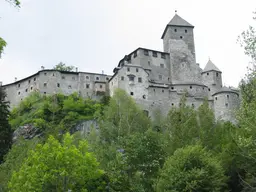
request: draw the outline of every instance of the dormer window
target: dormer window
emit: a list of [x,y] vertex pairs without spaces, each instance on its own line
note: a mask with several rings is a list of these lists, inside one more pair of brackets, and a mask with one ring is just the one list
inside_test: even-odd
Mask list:
[[144,50],[144,55],[148,56],[149,54],[148,50]]
[[164,53],[161,53],[161,58],[166,59],[166,57]]
[[137,57],[137,52],[135,51],[133,55],[134,58]]

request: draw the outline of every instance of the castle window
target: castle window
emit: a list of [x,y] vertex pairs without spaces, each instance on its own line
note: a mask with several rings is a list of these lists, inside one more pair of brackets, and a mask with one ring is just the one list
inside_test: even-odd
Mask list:
[[218,71],[216,74],[217,78],[218,76]]
[[157,57],[157,52],[153,51],[153,57]]
[[174,103],[170,104],[173,106],[174,106]]
[[134,81],[134,76],[130,75],[131,76],[127,76],[129,77],[129,81]]
[[36,81],[36,78],[34,78],[34,81]]
[[136,68],[136,72],[139,72],[139,70],[140,69]]
[[169,76],[168,78],[168,82],[170,80]]
[[190,89],[192,89],[192,86],[190,86]]
[[164,90],[162,90],[162,93],[164,93]]
[[106,78],[107,82],[109,79],[107,76]]
[[55,76],[54,72],[52,76]]
[[72,80],[75,80],[75,77],[72,77]]
[[89,79],[89,76],[86,76],[86,79]]
[[20,87],[20,84],[18,84],[18,87]]
[[96,77],[96,80],[99,80],[99,77]]
[[185,28],[185,33],[187,33],[187,30]]
[[164,64],[160,64],[160,67],[163,68],[164,68]]
[[18,95],[20,95],[20,92],[18,92]]
[[47,87],[47,83],[44,83],[44,87]]
[[184,37],[180,36],[180,40],[181,39]]
[[90,88],[90,84],[86,84],[86,88],[89,89]]
[[46,95],[46,92],[43,93]]
[[30,80],[27,82],[30,83],[32,81]]
[[162,80],[163,79],[161,74],[160,76],[159,74],[159,80]]
[[217,97],[215,97],[215,100],[217,100]]
[[227,95],[227,99],[229,99],[229,95]]
[[155,92],[155,89],[152,90]]
[[195,107],[193,103],[192,104],[192,108],[194,108]]
[[142,83],[142,78],[140,76],[138,79],[139,84],[140,83]]
[[161,58],[166,59],[166,57],[164,53],[161,53]]
[[28,92],[28,89],[24,90],[27,92]]
[[206,74],[209,75],[209,73]]
[[34,87],[29,88],[32,90],[33,88]]
[[45,77],[47,74],[48,73],[44,73]]
[[144,55],[148,56],[149,54],[148,50],[144,50]]
[[57,83],[57,87],[60,87],[60,83]]
[[71,89],[72,88],[70,84],[68,87],[68,89]]
[[211,91],[209,87],[208,90],[209,91]]
[[133,55],[134,58],[137,57],[137,51],[135,51]]
[[144,98],[142,99],[146,99],[146,95],[141,96]]
[[101,88],[104,86],[100,85],[100,89]]
[[65,76],[62,76],[62,79],[65,79]]
[[148,61],[148,65],[150,65],[150,61]]
[[175,87],[171,87],[172,91],[174,88]]
[[129,66],[127,69],[128,73],[130,70]]
[[124,81],[124,76],[121,76],[121,80]]
[[177,32],[177,29],[174,29],[175,32]]
[[228,107],[228,103],[225,103],[225,106]]
[[132,92],[130,92],[130,95],[134,95],[134,93]]

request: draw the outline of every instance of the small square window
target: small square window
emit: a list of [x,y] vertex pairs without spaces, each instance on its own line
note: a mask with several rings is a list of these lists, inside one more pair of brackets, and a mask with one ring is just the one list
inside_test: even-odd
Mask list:
[[54,72],[52,76],[55,76]]
[[148,50],[144,50],[144,55],[148,56],[149,54]]
[[46,92],[43,93],[46,95]]
[[209,75],[209,73],[206,74]]
[[30,80],[27,82],[30,83],[32,81]]
[[174,29],[175,32],[177,32],[177,29]]
[[159,74],[159,80],[162,80],[163,79],[161,74],[160,76]]
[[57,87],[60,87],[60,83],[57,83]]
[[28,92],[28,89],[24,90],[27,92]]
[[139,72],[139,70],[140,69],[136,68],[136,72]]
[[36,78],[34,78],[34,81],[36,81]]
[[20,95],[20,92],[18,92],[18,95]]
[[161,53],[161,58],[166,59],[166,57],[164,53]]
[[72,80],[75,80],[75,77],[72,77]]
[[153,51],[153,57],[157,57],[157,52]]
[[132,92],[130,92],[130,95],[134,95],[134,93]]
[[121,76],[121,80],[124,81],[124,76]]
[[148,65],[150,65],[150,61],[148,61]]
[[129,66],[127,69],[128,73],[130,70]]
[[180,36],[180,40],[181,39],[184,37]]
[[96,80],[99,80],[99,77],[96,77]]
[[47,74],[48,73],[44,73],[45,77]]
[[190,89],[192,89],[192,86],[190,86]]
[[20,87],[20,84],[18,84],[18,87]]
[[90,88],[90,84],[86,84],[86,87],[87,89]]
[[174,88],[175,87],[171,87],[172,91]]
[[62,76],[62,79],[65,79],[65,76]]
[[44,83],[44,87],[47,87],[47,83]]
[[185,33],[187,33],[187,29],[185,29]]
[[227,95],[227,99],[229,99],[229,95]]
[[211,91],[209,87],[208,90],[209,91]]
[[138,79],[139,84],[140,83],[142,83],[142,78],[140,76]]
[[218,75],[218,71],[216,74],[217,78],[219,74]]
[[217,100],[217,97],[215,97],[215,100]]
[[68,87],[68,89],[71,89],[72,88],[70,84]]
[[228,107],[228,103],[226,103],[225,106]]
[[135,51],[133,55],[134,58],[137,57],[137,51]]
[[104,86],[100,85],[100,89],[101,88]]
[[89,78],[89,76],[86,76],[87,81]]
[[109,79],[107,76],[106,78],[107,82]]
[[164,90],[162,90],[162,93],[164,93]]
[[34,87],[29,88],[32,90],[33,88]]
[[160,67],[163,68],[164,68],[164,64],[160,64]]

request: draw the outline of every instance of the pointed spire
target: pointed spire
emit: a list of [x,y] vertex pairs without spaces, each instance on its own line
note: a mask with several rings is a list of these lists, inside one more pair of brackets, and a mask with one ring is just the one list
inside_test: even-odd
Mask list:
[[221,72],[213,63],[210,59],[209,57],[209,59],[203,71],[203,72],[212,71],[216,71]]

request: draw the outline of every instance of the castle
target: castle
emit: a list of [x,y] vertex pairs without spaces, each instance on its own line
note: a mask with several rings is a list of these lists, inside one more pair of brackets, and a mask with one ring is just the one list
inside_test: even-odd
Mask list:
[[176,14],[166,26],[161,38],[163,41],[163,51],[159,51],[143,48],[139,48],[122,58],[114,70],[114,75],[110,75],[82,72],[70,72],[44,69],[26,78],[4,86],[7,94],[7,97],[10,102],[12,107],[17,105],[22,99],[28,96],[30,92],[36,90],[43,94],[52,94],[60,92],[67,95],[77,91],[83,97],[89,97],[96,100],[105,94],[113,95],[115,89],[119,88],[124,90],[135,99],[136,103],[140,105],[142,109],[152,117],[155,111],[160,111],[165,116],[173,106],[179,106],[180,100],[184,94],[186,97],[186,104],[191,106],[197,108],[207,99],[210,106],[214,111],[216,119],[229,120],[234,122],[234,112],[239,105],[239,93],[237,90],[222,86],[222,73],[210,59],[203,70],[196,62],[196,58],[193,29],[195,27]]

